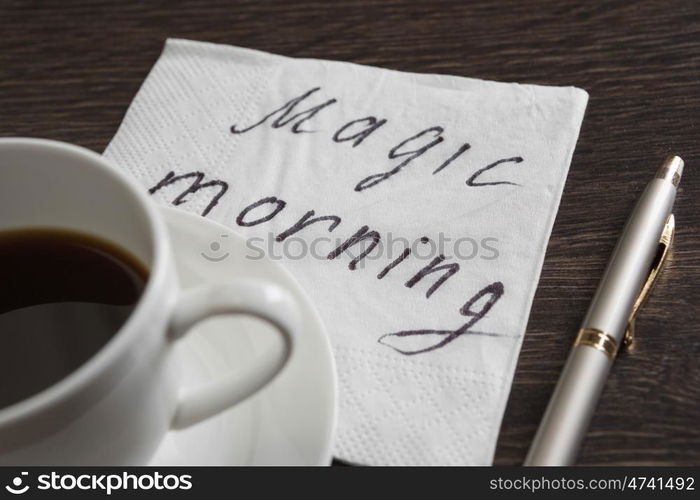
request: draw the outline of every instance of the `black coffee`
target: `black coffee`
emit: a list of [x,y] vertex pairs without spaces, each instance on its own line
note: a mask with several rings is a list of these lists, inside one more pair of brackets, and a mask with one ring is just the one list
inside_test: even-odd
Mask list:
[[145,285],[148,274],[142,264],[124,250],[106,241],[80,233],[58,230],[33,229],[0,232],[0,408],[13,404],[46,388],[68,375],[94,355],[121,327],[135,306]]

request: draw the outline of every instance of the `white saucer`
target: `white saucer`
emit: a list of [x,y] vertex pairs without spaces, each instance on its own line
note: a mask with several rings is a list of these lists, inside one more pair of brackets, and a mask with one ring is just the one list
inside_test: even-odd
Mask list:
[[[188,288],[204,283],[225,283],[232,278],[243,277],[261,278],[278,283],[291,290],[302,305],[305,323],[289,363],[274,381],[257,394],[230,410],[188,429],[168,433],[152,460],[151,465],[326,465],[331,462],[331,448],[337,412],[335,367],[329,343],[321,320],[307,296],[289,273],[276,263],[267,259],[255,260],[247,259],[245,240],[225,227],[201,217],[171,208],[161,208],[169,231],[182,288]],[[196,386],[242,366],[278,339],[266,323],[246,317],[224,317],[208,320],[178,343],[176,352],[182,367],[181,387]]]

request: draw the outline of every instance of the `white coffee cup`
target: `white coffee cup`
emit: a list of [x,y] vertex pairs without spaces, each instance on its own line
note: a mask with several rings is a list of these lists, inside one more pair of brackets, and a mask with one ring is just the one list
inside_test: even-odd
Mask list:
[[[211,286],[184,293],[179,289],[171,249],[163,220],[143,190],[100,156],[82,147],[41,139],[13,138],[0,140],[0,231],[38,226],[76,230],[106,239],[124,248],[144,263],[150,274],[142,296],[125,324],[96,354],[67,377],[24,400],[0,410],[0,465],[137,465],[147,463],[168,430],[187,427],[231,407],[266,385],[286,365],[300,321],[300,310],[290,293],[278,286],[263,281],[239,280],[224,286]],[[282,347],[257,360],[244,374],[233,374],[210,385],[182,394],[178,390],[173,345],[197,323],[212,316],[223,314],[250,314],[272,323],[280,334]]]

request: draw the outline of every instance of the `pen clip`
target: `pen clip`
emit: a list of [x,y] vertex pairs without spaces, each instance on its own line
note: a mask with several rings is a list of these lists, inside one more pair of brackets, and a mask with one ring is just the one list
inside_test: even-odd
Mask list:
[[672,243],[675,231],[675,220],[673,214],[670,214],[667,219],[659,241],[658,249],[651,266],[646,280],[633,306],[623,340],[624,347],[629,351],[633,351],[634,347],[634,330],[636,318],[642,306],[646,300],[656,281],[663,267],[666,262],[669,250]]

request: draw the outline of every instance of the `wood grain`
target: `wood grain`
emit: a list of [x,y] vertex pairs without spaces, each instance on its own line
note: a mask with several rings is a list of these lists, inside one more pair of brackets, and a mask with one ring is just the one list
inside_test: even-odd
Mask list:
[[495,0],[466,2],[358,1],[241,2],[202,0],[194,2],[154,1],[128,2],[86,1],[0,1],[0,136],[45,136],[102,151],[115,132],[131,100],[159,54],[166,37],[180,37],[245,46],[287,55],[344,60],[415,72],[433,72],[526,83],[579,86],[589,91],[591,97],[544,265],[496,452],[496,464],[517,464],[522,462],[578,326],[627,215],[658,162],[671,151],[684,157],[687,166],[676,208],[678,234],[669,266],[637,324],[638,349],[617,359],[580,455],[581,464],[700,464],[700,332],[697,313],[700,300],[700,177],[697,173],[700,105],[700,3],[696,1],[548,1]]

